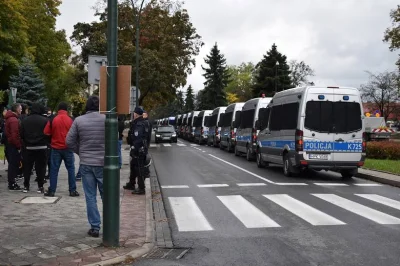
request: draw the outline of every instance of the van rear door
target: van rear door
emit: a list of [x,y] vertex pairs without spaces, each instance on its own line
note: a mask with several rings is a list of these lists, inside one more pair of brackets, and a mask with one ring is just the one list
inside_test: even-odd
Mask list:
[[325,162],[333,161],[333,149],[334,135],[331,131],[332,108],[332,104],[334,100],[334,96],[333,91],[328,91],[322,88],[319,90],[317,89],[309,90],[306,95],[304,124],[303,133],[304,147],[303,145],[304,152],[303,156],[305,160]]
[[335,135],[335,152],[332,159],[337,162],[354,162],[361,161],[362,151],[362,137],[363,133],[361,104],[359,95],[353,90],[341,89],[337,89],[334,96],[333,115],[333,131]]

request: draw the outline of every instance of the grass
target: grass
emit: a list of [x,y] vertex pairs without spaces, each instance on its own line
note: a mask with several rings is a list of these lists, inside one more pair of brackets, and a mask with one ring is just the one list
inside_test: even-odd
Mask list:
[[366,159],[364,167],[373,170],[377,170],[392,173],[400,175],[400,160],[388,160],[370,159]]

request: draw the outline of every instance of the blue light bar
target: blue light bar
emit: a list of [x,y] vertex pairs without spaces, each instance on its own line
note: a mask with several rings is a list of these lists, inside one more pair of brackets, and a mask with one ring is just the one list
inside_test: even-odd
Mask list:
[[349,100],[349,96],[343,96],[343,100],[348,101]]
[[318,99],[320,100],[324,100],[325,98],[325,96],[323,95],[318,95]]

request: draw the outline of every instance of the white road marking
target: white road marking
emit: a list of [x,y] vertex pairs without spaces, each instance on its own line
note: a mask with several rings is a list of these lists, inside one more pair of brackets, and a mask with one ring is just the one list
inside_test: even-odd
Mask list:
[[192,197],[169,197],[169,201],[178,227],[178,230],[183,232],[192,231],[209,231],[213,229],[200,209]]
[[185,185],[169,185],[165,186],[161,186],[161,188],[189,188],[189,186]]
[[178,143],[177,146],[186,146],[186,144],[180,143]]
[[202,151],[204,153],[207,151]]
[[319,198],[349,211],[376,222],[380,224],[400,224],[400,219],[368,207],[333,194],[311,194]]
[[150,147],[158,147],[160,145],[154,144],[150,144]]
[[237,185],[242,187],[253,186],[266,186],[266,184],[264,183],[237,183]]
[[192,144],[194,143],[190,144],[191,146],[196,147],[201,146],[197,144]]
[[246,228],[256,228],[277,227],[281,226],[278,224],[262,212],[252,204],[240,195],[233,195],[231,196],[217,196],[226,207],[243,223]]
[[269,183],[274,184],[276,183],[268,179],[262,177],[245,169],[242,168],[231,163],[217,157],[211,154],[208,155],[210,156],[225,163],[245,172],[258,178]]
[[200,188],[204,188],[213,187],[229,187],[229,185],[227,184],[204,184],[200,185],[196,185]]
[[303,183],[275,183],[275,185],[288,186],[306,186],[309,184]]
[[384,185],[372,183],[364,183],[366,184],[362,183],[358,183],[353,185],[356,185],[354,186],[367,187],[379,187]]
[[400,210],[400,201],[393,200],[389,198],[385,197],[375,194],[354,194],[356,195],[384,205]]
[[163,144],[164,147],[171,147],[171,144]]
[[299,217],[313,225],[341,225],[345,224],[345,223],[335,218],[312,207],[286,194],[277,194],[273,195],[262,195],[272,201]]
[[348,186],[348,184],[340,183],[314,183],[315,185],[322,186]]

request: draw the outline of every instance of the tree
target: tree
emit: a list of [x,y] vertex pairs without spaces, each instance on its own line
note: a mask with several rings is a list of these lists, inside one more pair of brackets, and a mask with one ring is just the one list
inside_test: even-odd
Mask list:
[[205,85],[202,106],[206,109],[214,109],[214,108],[227,105],[226,94],[224,89],[227,85],[229,81],[229,75],[226,64],[226,60],[223,55],[218,48],[217,43],[216,43],[211,50],[210,54],[205,57],[205,62],[209,67],[201,67],[205,72],[203,75],[206,80],[203,85]]
[[272,97],[276,91],[280,91],[285,90],[291,88],[290,72],[289,67],[286,61],[286,56],[277,51],[277,47],[274,43],[271,48],[263,58],[256,66],[255,84],[253,87],[253,96],[258,97],[263,93],[268,97]]
[[310,66],[305,64],[304,61],[299,62],[295,60],[293,60],[289,62],[290,68],[291,74],[290,72],[291,82],[293,87],[297,87],[303,85],[309,85],[308,78],[309,76],[313,76],[315,75],[314,71]]
[[226,96],[228,104],[230,104],[235,103],[240,101],[240,100],[237,94],[228,92],[227,94],[227,98]]
[[390,114],[399,112],[399,106],[398,102],[400,101],[399,85],[398,81],[400,77],[394,72],[386,72],[375,74],[368,72],[369,76],[369,80],[367,84],[361,85],[362,96],[364,101],[372,102],[375,105],[374,108],[378,109],[386,121]]
[[31,60],[26,57],[22,59],[22,63],[19,68],[19,74],[14,76],[10,76],[10,87],[17,89],[17,102],[27,104],[28,106],[32,106],[32,103],[38,102],[44,104],[45,100],[44,95],[44,84],[42,79],[36,67]]
[[[387,42],[391,45],[389,47],[390,51],[394,51],[400,48],[400,5],[398,5],[396,9],[391,10],[390,15],[390,17],[392,21],[392,27],[387,28],[384,34],[384,39],[382,41]],[[396,62],[400,72],[400,56],[397,62],[397,64]]]
[[1,23],[0,32],[0,89],[6,90],[8,86],[9,76],[17,72],[18,70],[19,63],[28,50],[28,36],[26,31],[28,27],[27,22],[22,13],[23,3],[19,0],[15,0],[11,1],[0,1],[0,19]]
[[178,91],[177,94],[176,99],[177,103],[177,107],[180,112],[183,112],[185,104],[183,97],[183,93],[182,91]]
[[193,90],[191,85],[189,85],[187,89],[185,103],[185,111],[188,112],[193,111],[194,109],[194,97]]
[[[235,95],[238,99],[237,101],[245,102],[253,97],[252,87],[254,84],[254,79],[255,67],[253,63],[249,62],[250,63],[243,63],[238,66],[228,66],[228,72],[230,76],[230,80],[225,89],[228,95]],[[227,101],[230,102],[230,100]]]
[[[176,99],[176,88],[186,86],[186,79],[195,65],[195,58],[203,44],[192,23],[187,10],[181,8],[178,0],[153,0],[144,6],[141,13],[140,46],[140,83],[141,95],[138,103],[149,110],[158,106],[162,106]],[[71,40],[81,48],[81,57],[83,62],[87,64],[88,54],[96,54],[105,55],[107,51],[106,39],[107,25],[107,14],[105,9],[101,8],[95,15],[100,17],[100,22],[86,23],[79,23],[75,25]],[[119,24],[118,64],[135,66],[136,38],[136,28],[135,15],[139,12],[141,0],[137,2],[133,8],[130,0],[118,2]],[[132,72],[132,80],[136,80],[135,67]]]

